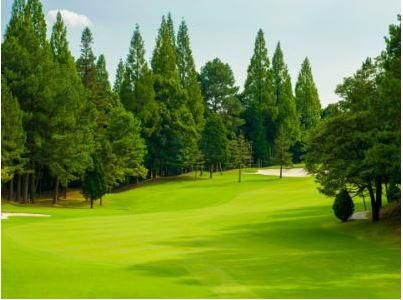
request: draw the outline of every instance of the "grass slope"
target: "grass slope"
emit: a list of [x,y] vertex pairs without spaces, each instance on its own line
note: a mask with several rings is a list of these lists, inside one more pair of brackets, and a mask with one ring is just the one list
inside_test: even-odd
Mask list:
[[255,175],[243,175],[243,183],[237,184],[237,171],[230,171],[221,176],[216,175],[213,180],[201,179],[194,181],[191,176],[149,184],[126,192],[108,195],[104,201],[105,205],[92,210],[76,204],[74,208],[25,207],[3,203],[3,210],[33,212],[50,214],[51,218],[12,218],[2,221],[2,297],[23,298],[93,297],[134,298],[183,297],[258,298],[400,298],[400,236],[384,223],[374,225],[365,219],[342,224],[332,216],[331,201],[318,193],[313,178],[284,178],[280,180],[274,177]]

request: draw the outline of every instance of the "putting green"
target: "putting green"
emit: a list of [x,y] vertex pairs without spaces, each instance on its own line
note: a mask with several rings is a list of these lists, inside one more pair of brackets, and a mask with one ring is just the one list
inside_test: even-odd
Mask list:
[[201,297],[238,298],[400,298],[400,235],[383,223],[373,224],[367,220],[358,220],[343,224],[334,218],[331,209],[332,200],[319,194],[312,178],[279,178],[251,174],[243,175],[243,183],[237,183],[237,171],[229,171],[210,179],[193,180],[192,175],[150,184],[125,192],[107,195],[104,200],[104,206],[90,210],[87,203],[70,208],[27,207],[2,203],[3,210],[11,212],[24,212],[50,214],[49,218],[12,217],[2,222],[2,298],[111,298],[160,298],[195,298]]

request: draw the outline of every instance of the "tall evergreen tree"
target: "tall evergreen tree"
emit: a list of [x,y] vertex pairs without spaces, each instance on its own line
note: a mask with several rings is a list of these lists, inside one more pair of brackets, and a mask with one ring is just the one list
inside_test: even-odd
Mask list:
[[197,130],[201,132],[204,122],[204,106],[200,88],[198,81],[196,69],[191,49],[187,25],[183,19],[180,25],[177,36],[177,61],[178,67],[182,88],[186,91],[186,95],[188,106],[193,116]]
[[237,138],[231,141],[231,160],[234,167],[238,168],[238,181],[240,184],[241,180],[241,174],[242,168],[246,166],[250,161],[251,155],[251,146],[247,141],[243,135],[244,134],[240,134]]
[[29,200],[29,194],[32,201],[35,197],[36,183],[36,170],[40,167],[46,165],[46,157],[42,150],[51,133],[47,120],[51,118],[51,109],[54,104],[55,90],[55,82],[54,71],[56,67],[52,55],[50,46],[46,38],[46,24],[44,20],[40,1],[32,0],[25,5],[23,16],[21,13],[23,1],[17,1],[14,6],[12,27],[8,27],[2,47],[3,58],[2,63],[2,73],[7,81],[11,93],[17,98],[21,108],[25,113],[24,128],[27,138],[25,155],[27,160],[23,182],[23,201]]
[[133,113],[135,117],[141,121],[142,127],[142,134],[144,138],[148,139],[157,128],[159,121],[159,117],[158,104],[155,100],[155,95],[153,83],[153,76],[145,58],[145,53],[144,44],[138,24],[136,27],[131,40],[129,51],[126,61],[126,65],[121,85],[119,91],[121,101],[125,108]]
[[295,99],[293,95],[291,81],[286,64],[284,62],[283,54],[279,43],[278,42],[272,61],[272,70],[274,82],[274,92],[275,102],[278,109],[278,117],[276,123],[276,137],[279,135],[280,127],[283,127],[283,132],[284,130],[291,144],[298,140],[299,136],[299,121],[297,113]]
[[[23,157],[25,142],[25,133],[23,129],[22,122],[23,114],[19,106],[17,99],[13,97],[8,88],[6,79],[2,77],[1,84],[1,141],[2,148],[1,155],[1,180],[4,182],[12,181],[15,175],[22,170],[24,162]],[[11,183],[10,188],[12,189],[13,183]]]
[[160,168],[160,173],[169,174],[176,174],[180,172],[186,167],[190,165],[191,155],[197,150],[197,132],[195,122],[187,104],[185,91],[181,87],[179,74],[177,66],[177,56],[172,21],[170,14],[167,19],[163,17],[156,42],[151,63],[155,78],[154,87],[156,98],[160,107],[161,118],[160,125],[157,131],[153,133],[152,142],[153,146],[150,150],[152,157],[152,163],[154,171]]
[[263,31],[259,29],[255,42],[254,52],[249,65],[242,99],[245,107],[244,117],[246,122],[244,129],[248,138],[252,141],[254,159],[258,162],[258,165],[268,162],[271,155],[275,134],[275,123],[278,113],[274,96],[273,85],[273,77],[270,67],[270,63],[264,37]]
[[125,68],[122,58],[121,60],[120,58],[116,71],[115,81],[113,87],[113,91],[118,94],[119,94],[122,84],[124,78]]
[[68,182],[81,176],[91,163],[91,154],[93,150],[93,136],[92,132],[94,124],[93,119],[94,115],[93,106],[87,101],[84,89],[81,81],[76,69],[75,63],[68,46],[66,35],[67,31],[62,19],[60,12],[58,12],[56,21],[53,28],[50,42],[54,58],[58,62],[53,74],[57,80],[55,87],[56,94],[54,100],[52,113],[52,117],[49,121],[49,125],[51,133],[44,149],[44,153],[47,158],[47,164],[51,172],[56,178],[55,186],[54,203],[57,201],[59,181],[67,189]]
[[310,64],[308,58],[305,58],[301,67],[300,73],[299,73],[295,89],[295,93],[297,110],[300,120],[301,130],[304,131],[316,126],[320,120],[321,106],[316,86],[314,81]]

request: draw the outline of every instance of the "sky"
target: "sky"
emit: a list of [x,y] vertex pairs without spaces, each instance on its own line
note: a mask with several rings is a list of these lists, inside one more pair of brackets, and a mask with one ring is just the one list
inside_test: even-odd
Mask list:
[[[115,70],[120,58],[126,59],[130,41],[136,23],[138,23],[145,43],[147,59],[150,61],[162,15],[171,12],[176,28],[183,18],[189,27],[191,46],[198,71],[208,61],[217,57],[231,66],[238,86],[243,89],[250,59],[253,53],[254,41],[259,28],[263,29],[271,60],[277,41],[280,41],[284,55],[294,86],[303,60],[307,56],[311,63],[322,106],[338,101],[338,96],[334,94],[335,87],[346,77],[351,75],[358,69],[365,58],[377,56],[385,47],[384,37],[388,32],[388,25],[397,22],[397,16],[400,12],[400,0],[199,0],[113,0],[42,0],[44,12],[48,23],[49,34],[57,11],[61,10],[68,29],[68,37],[71,51],[75,57],[79,57],[81,32],[85,26],[89,26],[93,34],[95,55],[105,54],[110,81],[114,82]],[[1,25],[3,35],[9,19],[13,0],[1,0]]]

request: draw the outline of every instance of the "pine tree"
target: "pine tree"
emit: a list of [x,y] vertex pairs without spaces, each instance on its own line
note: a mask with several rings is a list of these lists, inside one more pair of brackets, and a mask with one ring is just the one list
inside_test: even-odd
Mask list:
[[159,117],[158,104],[155,100],[154,83],[153,77],[145,58],[145,52],[143,39],[142,39],[139,26],[137,24],[131,40],[129,51],[126,61],[126,67],[124,71],[123,78],[120,88],[119,93],[121,101],[125,108],[133,113],[135,117],[141,121],[142,127],[142,134],[144,138],[148,139],[157,128],[159,121]]
[[68,46],[66,35],[66,27],[59,12],[53,28],[50,42],[54,58],[58,63],[54,71],[54,76],[57,80],[57,85],[55,85],[55,96],[52,108],[52,118],[48,121],[49,127],[51,133],[44,149],[48,162],[47,164],[51,172],[55,177],[55,192],[53,202],[57,202],[59,181],[66,189],[70,180],[76,179],[84,173],[91,163],[91,154],[93,150],[93,136],[92,132],[94,124],[94,113],[91,105],[87,101],[83,86],[76,69],[75,63]]
[[226,133],[230,139],[234,137],[239,128],[243,124],[243,120],[240,117],[243,108],[237,96],[238,87],[235,86],[235,80],[230,65],[223,63],[220,59],[216,58],[213,60],[208,62],[202,67],[199,79],[201,86],[202,93],[208,112],[216,114],[221,117],[225,127]]
[[2,148],[1,155],[1,179],[3,182],[7,182],[13,179],[16,174],[22,170],[24,162],[22,155],[24,154],[25,134],[22,124],[23,113],[20,109],[17,99],[14,98],[10,92],[7,85],[6,79],[2,77],[1,84],[1,141]]
[[196,69],[191,49],[187,25],[183,19],[180,25],[177,36],[177,56],[178,58],[177,63],[182,87],[186,92],[188,106],[193,116],[197,130],[201,133],[204,123],[204,106],[200,88],[198,81]]
[[100,159],[95,156],[93,158],[93,164],[92,168],[85,173],[82,184],[82,193],[86,199],[90,199],[90,207],[93,208],[94,201],[98,199],[102,199],[102,196],[106,194],[107,188],[104,169]]
[[257,161],[259,166],[269,161],[271,155],[275,133],[275,123],[278,113],[278,109],[276,105],[274,94],[273,77],[270,67],[270,62],[266,45],[263,31],[259,29],[255,42],[254,52],[249,66],[242,99],[245,107],[245,111],[243,115],[245,119],[246,123],[244,127],[247,136],[252,142],[254,159]]
[[151,63],[155,78],[154,87],[156,98],[160,106],[161,118],[160,125],[157,131],[155,131],[151,139],[152,148],[150,149],[152,170],[160,169],[160,174],[176,174],[182,172],[184,167],[190,167],[191,162],[190,157],[197,147],[197,129],[192,115],[187,104],[185,91],[181,87],[179,74],[177,66],[177,56],[172,21],[169,15],[167,21],[164,16],[159,31]]
[[21,14],[23,1],[14,2],[13,20],[8,29],[2,47],[3,58],[2,63],[2,73],[7,81],[10,91],[17,99],[22,110],[27,113],[23,123],[27,138],[25,155],[27,159],[23,180],[23,200],[26,201],[35,199],[36,183],[36,170],[47,165],[47,158],[43,148],[51,133],[48,121],[51,117],[51,113],[55,95],[55,82],[54,72],[56,66],[52,56],[51,48],[46,38],[46,23],[43,18],[42,7],[39,1],[31,0],[25,5],[23,14]]
[[287,134],[291,142],[293,143],[299,139],[299,122],[296,107],[295,99],[293,95],[291,81],[287,67],[284,62],[283,54],[279,43],[278,42],[272,61],[272,71],[274,82],[274,90],[275,102],[278,109],[278,117],[276,121],[276,136],[279,136],[279,128],[282,127]]
[[298,113],[300,118],[301,130],[304,131],[316,126],[320,119],[321,107],[316,85],[315,85],[309,60],[305,58],[300,71],[296,85],[295,90],[296,104]]
[[124,77],[125,69],[124,64],[122,59],[120,59],[117,67],[116,72],[115,81],[113,87],[113,91],[117,94],[119,94],[122,84]]

